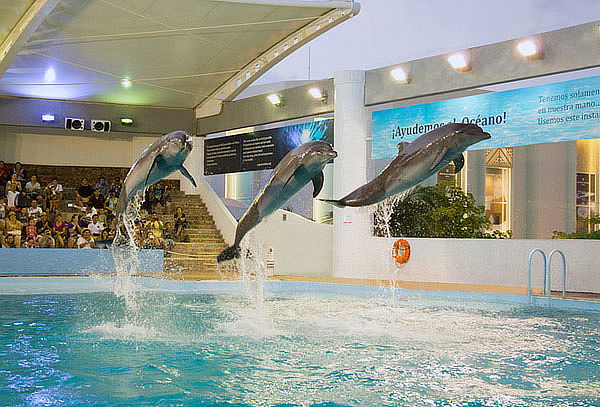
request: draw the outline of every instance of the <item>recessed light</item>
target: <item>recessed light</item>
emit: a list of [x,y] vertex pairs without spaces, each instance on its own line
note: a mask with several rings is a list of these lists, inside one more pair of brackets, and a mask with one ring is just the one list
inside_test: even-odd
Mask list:
[[267,98],[271,104],[278,107],[283,105],[283,102],[281,98],[278,94],[271,94],[267,96]]
[[390,73],[394,80],[400,83],[407,83],[409,82],[409,78],[408,74],[401,66],[390,71]]
[[471,69],[470,63],[470,59],[469,55],[465,52],[457,52],[448,56],[447,59],[448,62],[455,70],[463,72],[468,71]]
[[517,45],[517,49],[520,55],[526,58],[530,59],[534,59],[540,56],[542,51],[539,42],[533,39],[527,39],[520,41]]
[[129,78],[124,78],[123,80],[122,78],[121,84],[124,88],[128,88],[131,87],[132,83]]
[[54,122],[55,118],[56,117],[52,114],[42,114],[41,118],[43,122]]

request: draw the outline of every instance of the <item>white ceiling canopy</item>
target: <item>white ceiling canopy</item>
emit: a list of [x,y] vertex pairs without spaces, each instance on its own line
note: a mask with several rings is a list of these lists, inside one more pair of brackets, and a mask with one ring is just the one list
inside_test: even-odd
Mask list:
[[[218,113],[223,100],[231,100],[267,70],[295,50],[358,12],[360,6],[351,0],[117,0],[54,0],[53,8],[40,17],[50,0],[21,0],[0,18],[0,26],[14,28],[0,32],[0,95],[37,98],[155,106],[195,108],[199,116]],[[22,37],[29,26],[32,32],[27,38],[9,43],[8,39]],[[3,70],[1,63],[10,56],[10,50],[15,54]],[[35,14],[41,21],[35,23]]]

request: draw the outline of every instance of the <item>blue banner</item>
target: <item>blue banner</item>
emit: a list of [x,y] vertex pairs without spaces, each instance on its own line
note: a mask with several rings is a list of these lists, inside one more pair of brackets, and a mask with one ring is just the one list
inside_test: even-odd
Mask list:
[[411,142],[421,135],[440,126],[452,122],[472,123],[479,125],[493,137],[470,148],[474,150],[501,147],[517,146],[595,138],[600,138],[600,76],[586,78],[538,86],[484,94],[424,104],[372,112],[372,159],[392,158],[396,156],[398,142]]

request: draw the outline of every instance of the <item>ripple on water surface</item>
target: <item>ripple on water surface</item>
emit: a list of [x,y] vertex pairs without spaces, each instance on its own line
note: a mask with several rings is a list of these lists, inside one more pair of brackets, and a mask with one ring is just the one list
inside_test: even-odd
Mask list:
[[260,308],[243,296],[144,293],[137,296],[138,307],[128,312],[122,300],[108,293],[91,294],[0,296],[0,406],[129,406],[134,405],[279,406],[600,406],[600,314],[417,297],[372,298],[326,295],[270,295]]

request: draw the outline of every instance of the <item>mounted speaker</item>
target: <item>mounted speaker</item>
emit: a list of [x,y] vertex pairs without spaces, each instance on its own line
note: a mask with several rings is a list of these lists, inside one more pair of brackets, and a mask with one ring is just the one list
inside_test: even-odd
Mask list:
[[70,130],[84,131],[85,120],[84,119],[74,118],[65,118],[65,129]]
[[92,119],[91,122],[91,130],[97,132],[109,132],[111,129],[111,122],[106,120],[100,120]]

